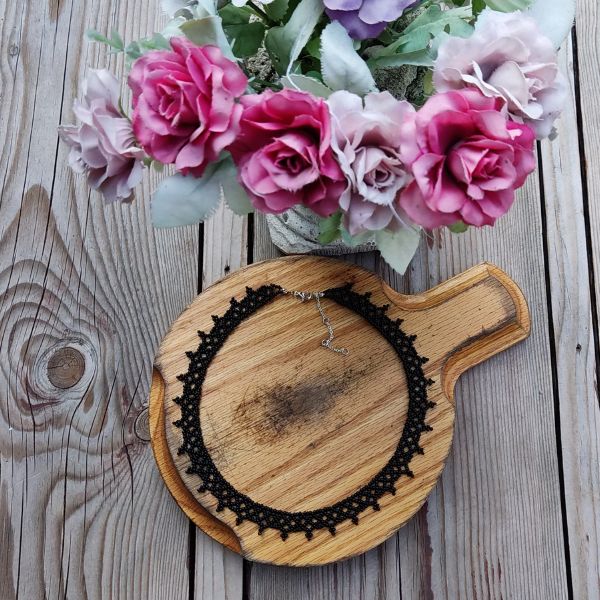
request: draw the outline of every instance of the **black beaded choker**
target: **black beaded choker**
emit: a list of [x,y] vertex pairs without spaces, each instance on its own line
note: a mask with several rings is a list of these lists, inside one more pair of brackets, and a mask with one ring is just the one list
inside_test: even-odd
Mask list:
[[[240,301],[233,298],[224,317],[213,316],[214,326],[209,333],[199,332],[201,343],[196,351],[186,353],[190,361],[189,371],[177,378],[185,384],[182,395],[174,400],[181,408],[181,419],[174,423],[183,432],[183,444],[177,453],[189,455],[190,465],[186,473],[198,476],[202,484],[198,489],[199,493],[210,492],[218,502],[217,512],[229,509],[236,515],[237,526],[247,519],[257,525],[259,535],[268,528],[278,530],[284,541],[291,533],[303,532],[310,541],[315,530],[327,529],[334,536],[336,532],[336,526],[348,520],[358,524],[360,514],[368,508],[380,511],[379,500],[387,493],[396,494],[396,484],[402,476],[413,477],[409,465],[414,456],[424,452],[419,443],[422,433],[432,429],[425,421],[427,411],[435,405],[428,400],[427,388],[434,382],[425,378],[422,366],[428,360],[418,355],[414,345],[415,335],[408,336],[401,329],[402,320],[391,320],[386,314],[389,306],[379,307],[371,302],[369,293],[362,295],[352,291],[352,284],[318,293],[307,294],[288,291],[278,285],[267,285],[255,290],[246,287],[246,296]],[[303,300],[316,300],[324,324],[330,334],[323,346],[333,351],[345,354],[347,350],[333,347],[333,330],[321,307],[320,298],[327,298],[357,313],[377,329],[395,350],[405,369],[409,399],[408,413],[399,444],[385,467],[368,483],[350,496],[332,506],[304,512],[291,512],[275,509],[256,502],[233,487],[218,470],[204,443],[199,410],[203,383],[209,366],[228,338],[241,323],[278,297],[289,293]]]

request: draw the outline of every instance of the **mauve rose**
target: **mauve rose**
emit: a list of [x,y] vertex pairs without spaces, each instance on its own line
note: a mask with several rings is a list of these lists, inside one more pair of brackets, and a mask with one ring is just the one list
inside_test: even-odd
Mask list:
[[241,101],[244,108],[240,134],[230,150],[238,169],[240,182],[246,189],[255,207],[260,211],[274,214],[281,213],[295,205],[302,204],[324,218],[339,210],[339,199],[346,186],[346,181],[331,148],[331,127],[329,110],[326,102],[307,93],[288,89],[278,92],[267,90],[262,95],[246,95]]
[[485,96],[502,98],[506,101],[509,113],[514,120],[531,126],[539,139],[547,137],[552,133],[554,122],[562,111],[567,95],[566,79],[560,71],[553,43],[541,33],[535,21],[521,13],[500,13],[488,9],[479,17],[473,35],[467,39],[451,37],[440,46],[434,70],[434,83],[437,91],[447,91],[476,86]]
[[130,122],[119,112],[119,82],[108,70],[95,70],[90,72],[83,84],[83,99],[74,103],[73,111],[80,122],[76,125],[59,127],[59,133],[62,140],[70,146],[69,164],[76,173],[87,173],[88,181],[92,188],[100,191],[108,202],[123,201],[129,200],[135,187],[142,179],[144,151],[135,145],[135,138]]
[[402,159],[411,166],[415,180],[402,194],[400,204],[412,220],[429,229],[462,221],[473,226],[492,225],[509,210],[514,201],[516,189],[521,187],[536,165],[533,151],[535,135],[531,127],[511,121],[506,117],[503,99],[485,97],[478,90],[471,89],[439,94],[432,97],[415,116],[404,122],[401,135]]
[[328,101],[332,115],[334,148],[341,167],[348,181],[348,185],[340,200],[340,206],[344,213],[345,226],[350,235],[357,235],[366,231],[377,231],[388,227],[398,215],[398,194],[412,180],[400,157],[399,133],[404,119],[416,111],[407,101],[398,101],[388,92],[368,94],[363,101],[359,96],[345,91],[333,93]]
[[198,47],[185,38],[175,37],[170,40],[172,51],[155,51],[147,53],[135,62],[129,77],[129,85],[133,93],[133,127],[138,140],[149,155],[162,163],[175,165],[182,173],[200,177],[209,163],[214,161],[236,139],[242,108],[236,101],[246,91],[247,79],[243,72],[236,64],[225,57],[219,48],[212,46]]
[[338,20],[354,39],[365,39],[374,38],[380,35],[388,24],[400,18],[406,9],[418,3],[421,0],[323,0],[328,16],[333,20]]

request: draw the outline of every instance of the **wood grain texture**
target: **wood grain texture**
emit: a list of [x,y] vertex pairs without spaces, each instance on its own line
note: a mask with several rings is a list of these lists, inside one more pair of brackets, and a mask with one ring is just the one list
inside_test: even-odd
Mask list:
[[[348,259],[380,274],[400,292],[420,292],[482,260],[491,260],[507,270],[523,287],[533,311],[533,336],[525,345],[478,368],[459,382],[456,439],[444,477],[423,509],[392,540],[361,557],[322,568],[292,569],[246,564],[243,586],[239,560],[199,533],[188,546],[186,521],[162,488],[149,454],[143,404],[148,386],[150,359],[164,332],[198,288],[198,231],[154,232],[142,207],[106,208],[65,165],[66,151],[58,145],[54,126],[70,118],[70,103],[88,65],[120,65],[122,61],[83,41],[83,31],[91,26],[105,33],[118,26],[128,40],[156,29],[157,1],[125,0],[50,0],[46,2],[4,2],[0,22],[0,280],[0,353],[2,357],[0,409],[0,593],[1,597],[151,598],[248,598],[252,600],[396,600],[411,598],[563,598],[569,594],[575,599],[598,596],[597,404],[598,341],[597,336],[600,261],[599,166],[598,47],[599,9],[595,0],[578,0],[576,91],[580,90],[579,127],[572,107],[562,120],[560,148],[544,146],[541,157],[546,194],[547,264],[543,260],[540,216],[544,211],[534,179],[511,215],[494,231],[474,232],[459,238],[436,237],[426,244],[406,277],[396,277],[374,253]],[[71,388],[55,388],[51,374],[65,346],[83,355],[85,368]],[[227,262],[207,257],[210,250],[227,257],[227,247],[207,248],[207,238],[220,239],[218,220],[204,228],[204,272],[220,277]],[[254,216],[252,257],[262,259],[277,256],[260,216]],[[587,237],[592,295],[582,267],[582,226]],[[574,155],[578,133],[583,179],[577,182]],[[231,255],[244,265],[244,245],[231,247]],[[137,198],[146,202],[151,188],[147,181]],[[185,564],[189,549],[196,553],[190,571]],[[564,529],[560,523],[561,491],[564,498]],[[563,463],[565,486],[561,487],[559,460]],[[522,488],[517,494],[510,486],[517,480]],[[223,232],[234,231],[225,218]]]
[[[84,29],[94,27],[106,31],[118,23],[127,25],[127,35],[137,37],[155,29],[156,4],[145,2],[65,2],[3,3],[0,31],[2,52],[1,68],[0,139],[2,190],[0,209],[0,430],[1,598],[183,598],[188,594],[187,522],[166,491],[156,471],[147,437],[143,437],[143,416],[149,384],[151,357],[167,326],[196,293],[198,242],[197,231],[153,232],[146,205],[106,207],[99,196],[91,193],[82,179],[73,177],[66,164],[66,149],[58,144],[56,125],[72,118],[70,106],[87,65],[117,65],[106,52],[84,42]],[[57,380],[55,368],[70,368],[64,351],[84,358],[75,375]],[[148,198],[148,179],[139,194]]]
[[[588,238],[591,251],[591,263],[595,297],[595,323],[597,327],[600,315],[598,311],[600,304],[600,207],[597,200],[600,188],[600,106],[598,106],[597,97],[600,86],[600,76],[597,67],[600,56],[600,47],[598,43],[598,33],[600,29],[600,8],[594,0],[580,0],[577,4],[576,30],[578,71],[576,84],[579,95],[579,106],[582,128],[578,129],[584,166],[584,207],[588,220]],[[597,350],[596,360],[600,362],[600,356]]]
[[[600,144],[593,127],[584,131],[586,156],[581,156],[577,129],[571,125],[577,119],[576,84],[573,75],[573,46],[570,42],[561,53],[561,69],[570,74],[570,90],[569,101],[559,129],[559,138],[553,143],[543,143],[544,184],[547,230],[549,284],[552,291],[552,319],[556,360],[556,380],[559,405],[566,520],[573,592],[575,598],[595,597],[600,591],[600,424],[600,407],[597,388],[597,356],[598,332],[593,323],[594,293],[590,287],[590,272],[594,267],[594,256],[588,253],[588,248],[599,242],[600,214],[594,201],[590,209],[592,238],[587,237],[586,226],[587,199],[583,195],[581,160],[588,160],[589,175],[588,184],[594,186],[598,165],[597,154]],[[596,72],[590,73],[589,54],[584,51],[580,57],[580,78],[596,77],[595,85],[600,85]],[[580,20],[597,18],[597,6],[580,4]],[[598,110],[588,97],[583,97],[584,119],[591,117],[587,110]],[[590,35],[588,27],[579,27],[579,35]]]

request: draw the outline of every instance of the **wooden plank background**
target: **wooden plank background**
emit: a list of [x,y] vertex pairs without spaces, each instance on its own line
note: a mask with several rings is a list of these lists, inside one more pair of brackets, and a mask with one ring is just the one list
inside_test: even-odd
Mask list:
[[[317,569],[284,569],[246,563],[192,528],[171,499],[155,468],[148,442],[146,403],[153,355],[169,325],[200,289],[248,262],[276,256],[261,216],[241,219],[222,210],[205,226],[155,232],[149,219],[148,200],[156,178],[149,174],[133,205],[105,207],[66,166],[67,149],[57,143],[56,126],[71,119],[70,105],[89,66],[123,67],[119,60],[82,38],[90,26],[106,33],[117,26],[128,40],[140,37],[161,26],[156,0],[42,0],[38,2],[3,2],[0,6],[0,171],[2,193],[0,199],[0,598],[72,598],[246,600],[371,600],[485,598],[595,599],[600,597],[600,436],[598,310],[600,287],[600,88],[599,10],[596,0],[580,0],[576,27],[560,61],[570,74],[571,96],[556,142],[540,144],[538,177],[532,177],[512,213],[493,230],[474,231],[462,236],[438,235],[424,243],[406,277],[397,277],[373,254],[349,258],[381,274],[400,291],[419,292],[485,259],[500,265],[523,287],[532,309],[533,335],[529,341],[469,373],[458,383],[456,441],[445,473],[423,510],[388,543],[355,560]],[[63,348],[76,348],[83,359],[73,365],[75,384],[67,390],[55,387],[52,367],[74,359]]]

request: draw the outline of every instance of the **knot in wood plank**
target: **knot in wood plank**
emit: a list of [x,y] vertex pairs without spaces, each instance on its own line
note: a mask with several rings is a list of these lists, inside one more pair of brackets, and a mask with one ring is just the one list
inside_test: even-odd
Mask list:
[[83,354],[73,347],[67,346],[58,349],[51,354],[47,364],[47,371],[48,379],[53,386],[60,389],[69,389],[76,385],[82,378],[85,372],[85,360]]
[[145,407],[136,418],[134,426],[134,431],[137,437],[141,440],[145,442],[149,442],[151,438],[150,434],[150,430],[149,413],[148,407]]

